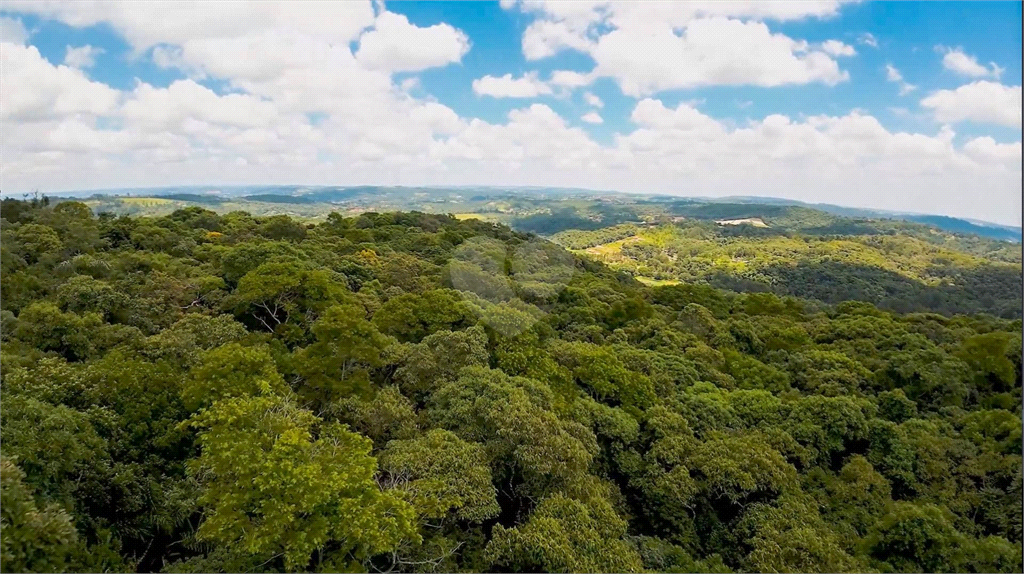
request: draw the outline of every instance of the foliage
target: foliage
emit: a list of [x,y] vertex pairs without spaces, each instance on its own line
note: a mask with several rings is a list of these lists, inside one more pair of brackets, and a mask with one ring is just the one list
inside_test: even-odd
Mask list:
[[[862,229],[825,233],[785,218],[772,221],[771,231],[747,226],[720,226],[697,220],[676,221],[653,227],[640,227],[630,224],[593,229],[584,226],[557,234],[553,239],[563,245],[598,258],[641,277],[710,285],[741,292],[771,292],[835,304],[849,300],[867,301],[898,312],[931,311],[947,314],[984,312],[1008,318],[1021,317],[1021,267],[1019,254],[1008,258],[992,244],[987,252],[976,248],[976,244],[953,236],[937,242],[933,234],[923,234],[914,228],[891,228],[882,233],[887,224],[869,223]],[[741,206],[740,214],[749,211],[751,206]]]
[[[1021,322],[1019,295],[1007,296],[1006,286],[1019,285],[1019,256],[976,239],[950,237],[898,222],[845,221],[802,208],[654,201],[622,204],[564,200],[562,212],[509,196],[466,200],[506,218],[524,217],[540,231],[583,224],[556,237],[579,254],[487,221],[418,213],[332,214],[316,225],[269,212],[230,212],[242,203],[312,211],[327,195],[301,202],[168,199],[161,217],[96,217],[80,202],[3,202],[0,287],[2,569],[16,571],[671,571],[1021,571]],[[717,226],[715,217],[762,217],[768,228]],[[649,288],[614,267],[681,283]],[[739,293],[718,289],[724,278],[747,281]],[[488,280],[474,291],[463,281],[471,270]]]

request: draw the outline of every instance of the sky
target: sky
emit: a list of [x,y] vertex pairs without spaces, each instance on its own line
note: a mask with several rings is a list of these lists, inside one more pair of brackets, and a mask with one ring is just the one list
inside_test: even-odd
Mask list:
[[967,217],[1013,225],[1021,225],[1021,2],[866,2],[835,0],[657,2],[540,1],[462,2],[65,2],[5,0],[0,6],[0,189],[4,194],[179,185],[453,185],[552,186],[696,196],[762,195],[806,201]]

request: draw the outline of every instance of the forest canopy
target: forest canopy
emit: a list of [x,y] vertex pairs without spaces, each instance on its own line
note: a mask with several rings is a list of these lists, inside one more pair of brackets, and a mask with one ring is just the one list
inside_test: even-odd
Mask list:
[[[902,291],[887,292],[882,305],[805,293],[735,292],[691,280],[652,288],[601,262],[498,224],[413,212],[330,215],[321,223],[188,207],[160,217],[96,216],[85,204],[4,201],[0,221],[1,358],[0,565],[4,571],[59,571],[678,572],[1020,572],[1022,567],[1021,300],[927,312],[898,306]],[[757,245],[773,253],[799,240],[768,236],[712,242],[719,251]],[[828,290],[836,276],[802,269],[792,281]],[[908,238],[878,238],[882,248],[904,249]],[[633,236],[601,231],[601,244]],[[562,238],[585,250],[587,237]],[[698,244],[671,234],[677,248]],[[931,272],[931,261],[903,273]]]

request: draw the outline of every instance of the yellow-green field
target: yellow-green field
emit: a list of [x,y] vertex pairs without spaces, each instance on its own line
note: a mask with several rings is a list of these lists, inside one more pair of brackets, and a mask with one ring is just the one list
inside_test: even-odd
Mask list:
[[666,286],[679,285],[681,282],[677,280],[667,280],[657,279],[641,276],[635,276],[634,278],[638,281],[646,285],[655,287],[662,286]]
[[624,239],[603,244],[582,250],[577,250],[577,253],[581,251],[588,254],[603,257],[614,257],[620,255],[623,246],[628,243],[633,243],[641,241],[641,237],[635,235]]
[[153,207],[173,204],[174,202],[170,199],[150,197],[123,197],[118,200],[127,205],[131,205],[143,207]]
[[456,219],[460,220],[468,220],[477,219],[483,221],[491,222],[496,221],[496,217],[490,214],[474,213],[456,213],[452,214]]

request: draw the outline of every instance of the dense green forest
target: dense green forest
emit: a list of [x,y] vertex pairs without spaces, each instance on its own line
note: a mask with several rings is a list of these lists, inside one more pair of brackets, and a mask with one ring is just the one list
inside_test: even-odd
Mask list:
[[[775,219],[766,217],[769,227],[718,224],[714,221],[688,219],[646,224],[624,224],[601,228],[565,230],[550,239],[570,249],[583,252],[636,275],[657,280],[704,284],[740,292],[769,292],[833,304],[851,300],[867,301],[887,310],[902,312],[934,312],[949,315],[987,313],[1009,319],[1021,318],[1022,302],[1021,244],[941,233],[927,227],[900,222],[844,220],[809,210],[789,211]],[[739,215],[764,212],[737,211]]]
[[[691,282],[648,288],[623,270],[499,224],[424,213],[331,214],[319,224],[188,207],[160,217],[97,216],[83,203],[3,201],[0,216],[0,363],[0,510],[2,571],[355,571],[382,572],[516,571],[587,572],[1020,572],[1022,567],[1021,302],[977,303],[978,314],[899,313],[860,301],[811,301],[769,292],[738,293]],[[931,279],[938,247],[915,238],[883,237],[876,248],[914,249],[894,273]],[[771,234],[740,244],[764,253],[829,247]],[[997,265],[994,258],[946,247],[960,268]],[[687,246],[721,251],[734,248],[730,241],[696,237]],[[849,245],[849,258],[876,252]]]

